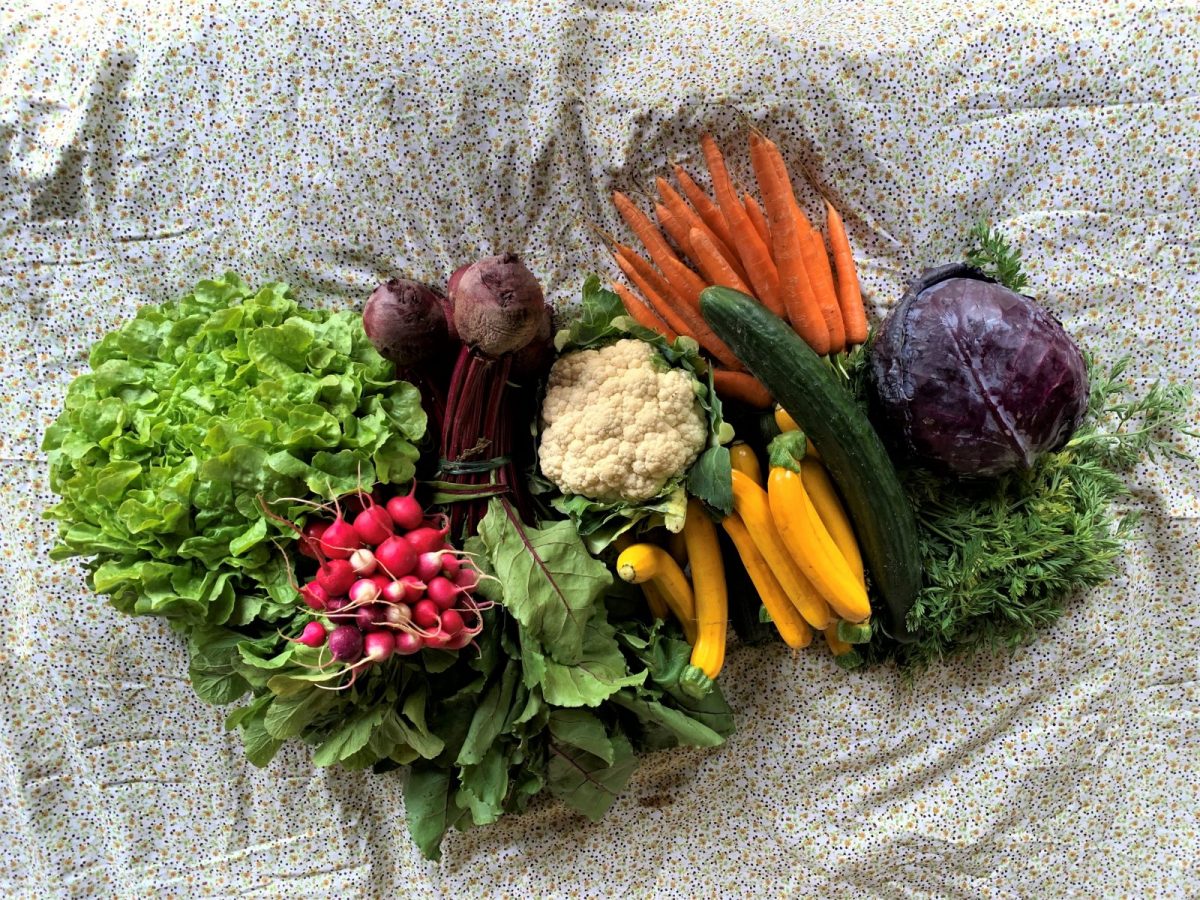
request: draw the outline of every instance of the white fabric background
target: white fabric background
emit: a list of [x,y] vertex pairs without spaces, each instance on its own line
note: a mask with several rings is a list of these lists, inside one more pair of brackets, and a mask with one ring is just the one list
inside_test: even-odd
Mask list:
[[46,560],[54,535],[39,513],[51,502],[39,442],[91,342],[147,304],[178,295],[198,279],[233,268],[250,281],[288,280],[309,303],[358,305],[377,281],[395,272],[436,281],[478,254],[519,251],[564,308],[590,271],[613,275],[589,223],[620,230],[606,197],[613,187],[645,191],[676,160],[699,174],[698,135],[711,128],[746,184],[745,125],[751,121],[780,142],[794,167],[804,164],[845,213],[869,300],[880,314],[921,267],[956,258],[975,219],[990,218],[1025,249],[1034,292],[1103,360],[1133,352],[1135,378],[1196,380],[1200,303],[1200,12],[1192,3],[842,2],[343,2],[209,0],[192,3],[11,3],[0,6],[0,771],[0,892],[13,896],[866,896],[1195,896],[1200,893],[1199,473],[1195,464],[1139,467],[1134,502],[1148,513],[1114,584],[1079,598],[1061,624],[1015,655],[939,665],[906,685],[892,669],[845,675],[822,653],[735,649],[722,679],[740,728],[725,748],[649,756],[606,820],[593,826],[547,800],[526,815],[447,840],[441,866],[423,863],[405,833],[399,778],[314,770],[304,749],[290,746],[263,772],[245,763],[221,713],[191,695],[180,642],[160,621],[123,618],[86,592],[79,569]]

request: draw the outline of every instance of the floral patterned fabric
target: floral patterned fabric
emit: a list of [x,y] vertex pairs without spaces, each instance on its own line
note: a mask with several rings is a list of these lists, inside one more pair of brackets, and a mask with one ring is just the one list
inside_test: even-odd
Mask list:
[[222,715],[190,693],[182,642],[161,621],[124,618],[87,592],[80,568],[47,560],[54,529],[39,516],[51,501],[40,443],[91,343],[146,304],[177,296],[200,278],[233,269],[251,282],[286,280],[310,303],[354,307],[388,274],[442,281],[459,263],[502,249],[521,252],[565,315],[588,272],[615,275],[591,224],[625,235],[607,199],[612,188],[646,192],[674,160],[700,175],[699,134],[713,131],[743,185],[751,182],[744,141],[748,123],[765,130],[842,210],[876,319],[920,268],[960,257],[969,226],[986,217],[1024,249],[1033,291],[1101,361],[1133,352],[1135,381],[1196,380],[1200,349],[1200,180],[1200,14],[1192,3],[776,0],[524,2],[230,0],[82,3],[31,1],[0,6],[0,572],[5,612],[0,654],[0,893],[12,896],[864,896],[1194,896],[1200,893],[1200,582],[1200,471],[1194,463],[1142,464],[1131,504],[1146,511],[1116,582],[1076,600],[1063,622],[1014,655],[944,663],[906,682],[892,669],[846,675],[823,652],[733,648],[722,680],[740,728],[724,749],[650,755],[603,823],[592,825],[547,799],[525,815],[447,839],[442,865],[424,863],[406,836],[400,777],[314,769],[304,746],[288,746],[265,771],[247,764]]

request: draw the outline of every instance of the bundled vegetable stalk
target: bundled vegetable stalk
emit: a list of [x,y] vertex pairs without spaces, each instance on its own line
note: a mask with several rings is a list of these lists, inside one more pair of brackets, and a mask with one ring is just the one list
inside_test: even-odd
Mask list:
[[530,515],[529,493],[520,471],[532,461],[532,441],[514,440],[513,421],[526,421],[533,416],[532,392],[518,389],[535,383],[549,365],[552,355],[551,310],[535,277],[514,254],[488,257],[459,268],[450,276],[445,297],[424,284],[395,278],[377,287],[362,312],[365,330],[380,353],[396,365],[398,372],[420,388],[441,443],[433,503],[449,505],[449,533],[460,539],[473,534],[490,496],[507,496],[525,519]]
[[531,514],[528,489],[514,461],[513,422],[520,408],[509,383],[513,377],[529,380],[538,376],[551,357],[550,312],[539,283],[516,255],[509,254],[483,258],[460,271],[451,279],[449,298],[456,332],[462,343],[451,379],[445,418],[442,427],[442,453],[436,502],[451,502],[450,532],[458,536],[474,534],[491,496],[507,496],[526,520]]

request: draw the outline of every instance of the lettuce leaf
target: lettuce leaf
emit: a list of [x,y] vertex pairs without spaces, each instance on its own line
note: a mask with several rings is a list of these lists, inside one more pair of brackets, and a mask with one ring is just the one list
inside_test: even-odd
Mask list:
[[[88,557],[92,586],[124,613],[161,615],[193,627],[277,621],[295,609],[294,592],[283,590],[287,568],[275,546],[293,540],[293,532],[265,514],[259,501],[315,494],[328,497],[377,480],[403,482],[412,478],[426,419],[416,387],[394,379],[392,366],[373,350],[356,311],[331,312],[300,307],[285,284],[271,283],[254,290],[233,273],[201,283],[179,300],[141,308],[134,319],[94,344],[89,357],[91,370],[70,383],[60,416],[45,434],[51,487],[62,499],[45,514],[60,526],[53,558]],[[194,665],[197,688],[216,701],[236,690],[237,680]],[[274,512],[294,522],[306,513],[298,504],[277,503]]]

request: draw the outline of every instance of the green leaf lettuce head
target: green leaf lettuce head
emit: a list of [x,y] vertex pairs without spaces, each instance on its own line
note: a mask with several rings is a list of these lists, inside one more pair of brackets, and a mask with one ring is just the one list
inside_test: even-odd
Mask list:
[[[269,283],[254,291],[233,273],[201,283],[180,300],[140,308],[135,318],[93,345],[89,359],[91,371],[76,378],[68,388],[62,413],[44,436],[52,488],[62,499],[45,514],[59,523],[59,541],[52,558],[88,557],[92,586],[122,612],[163,615],[191,626],[274,621],[295,606],[285,560],[274,544],[292,539],[293,532],[265,515],[259,501],[315,494],[328,497],[377,481],[401,483],[411,479],[427,420],[416,388],[394,379],[393,367],[370,346],[357,312],[313,310],[299,306],[285,284]],[[202,673],[212,695],[225,695],[236,685],[218,673]],[[278,503],[273,512],[291,521],[303,519],[304,507]]]
[[[696,396],[702,408],[708,428],[707,446],[686,472],[668,482],[656,496],[637,502],[598,500],[571,493],[559,493],[549,501],[552,508],[573,520],[591,552],[598,553],[624,532],[637,527],[664,526],[675,533],[682,529],[689,494],[698,497],[717,513],[727,516],[732,508],[731,466],[727,444],[732,438],[732,428],[723,420],[721,405],[713,386],[711,369],[700,355],[697,343],[684,335],[669,343],[660,335],[639,325],[627,315],[617,294],[602,288],[598,277],[590,276],[584,284],[581,313],[571,326],[556,334],[555,345],[560,352],[599,348],[625,338],[636,338],[653,346],[667,365],[687,371],[695,381]],[[544,491],[554,489],[539,476],[534,483]]]

